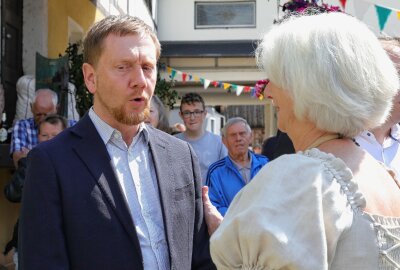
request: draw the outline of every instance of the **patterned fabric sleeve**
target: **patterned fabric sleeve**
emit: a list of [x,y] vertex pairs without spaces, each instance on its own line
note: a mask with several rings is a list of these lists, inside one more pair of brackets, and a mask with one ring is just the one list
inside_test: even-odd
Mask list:
[[21,151],[23,147],[27,147],[28,146],[27,139],[26,125],[24,125],[25,122],[20,120],[16,122],[13,128],[10,149],[10,154],[14,153],[16,151]]
[[346,196],[340,193],[340,184],[335,181],[331,172],[321,159],[304,156],[300,154],[286,155],[266,164],[248,185],[238,193],[229,208],[221,225],[211,237],[211,252],[214,263],[220,269],[327,269],[334,255],[338,240],[343,231],[350,227],[352,222],[352,211],[348,209]]

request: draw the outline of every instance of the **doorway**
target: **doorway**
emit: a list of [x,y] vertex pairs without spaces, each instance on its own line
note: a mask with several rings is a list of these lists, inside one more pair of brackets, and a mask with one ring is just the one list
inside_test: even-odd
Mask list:
[[17,100],[16,85],[17,80],[23,75],[22,64],[22,30],[23,4],[23,0],[2,0],[1,3],[2,10],[1,17],[1,81],[4,89],[5,107],[5,111],[7,114],[7,120],[8,126],[11,126],[15,114],[16,100]]

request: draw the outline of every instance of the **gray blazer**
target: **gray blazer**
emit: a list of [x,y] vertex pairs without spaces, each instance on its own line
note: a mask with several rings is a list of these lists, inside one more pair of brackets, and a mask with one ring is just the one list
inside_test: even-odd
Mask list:
[[[143,269],[142,256],[138,239],[127,204],[124,198],[117,180],[106,148],[88,115],[85,115],[76,125],[66,130],[52,140],[38,145],[30,153],[21,211],[19,251],[21,269],[83,269],[87,270],[112,269]],[[204,220],[201,196],[201,180],[197,158],[188,144],[158,130],[149,127],[149,141],[156,171],[166,233],[170,254],[171,269],[214,269],[209,253],[209,238]]]

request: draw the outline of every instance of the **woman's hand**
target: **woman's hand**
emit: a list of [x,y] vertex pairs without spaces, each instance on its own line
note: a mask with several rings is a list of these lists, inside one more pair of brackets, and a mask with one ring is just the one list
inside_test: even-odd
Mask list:
[[208,187],[203,185],[202,190],[202,195],[204,212],[205,220],[208,228],[208,232],[210,236],[214,233],[214,232],[219,226],[223,219],[223,217],[218,211],[214,205],[213,206],[211,202],[208,195]]

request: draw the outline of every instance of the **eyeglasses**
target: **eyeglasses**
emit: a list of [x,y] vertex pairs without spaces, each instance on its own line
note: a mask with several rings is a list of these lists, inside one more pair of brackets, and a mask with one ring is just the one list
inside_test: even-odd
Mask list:
[[202,111],[194,111],[192,112],[188,111],[184,111],[180,113],[182,114],[184,118],[190,118],[192,115],[197,118],[198,117],[200,117],[204,112],[204,110],[200,110]]

